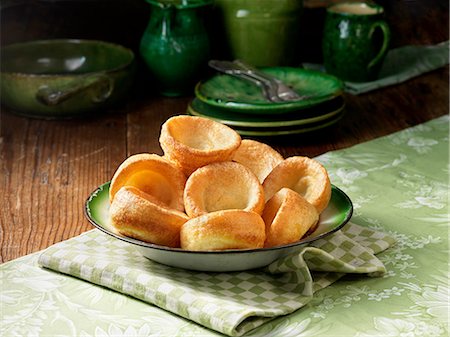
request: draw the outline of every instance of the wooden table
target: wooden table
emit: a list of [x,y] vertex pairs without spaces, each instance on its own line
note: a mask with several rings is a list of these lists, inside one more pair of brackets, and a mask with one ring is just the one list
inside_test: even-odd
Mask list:
[[[7,261],[45,248],[52,244],[77,235],[92,228],[83,214],[84,202],[91,191],[111,178],[116,168],[127,156],[142,152],[162,153],[158,141],[160,126],[170,116],[185,113],[186,107],[192,97],[166,98],[151,94],[145,71],[141,70],[134,92],[124,104],[110,111],[86,118],[70,120],[43,120],[21,117],[2,107],[0,119],[0,191],[1,195],[0,214],[0,232],[1,262]],[[271,140],[267,141],[286,157],[294,155],[315,156],[328,151],[344,148],[415,125],[448,113],[449,89],[448,66],[398,85],[358,96],[346,95],[347,112],[344,118],[334,127],[322,132],[297,137],[287,142]],[[5,45],[12,42],[42,38],[73,37],[102,39],[121,43],[135,49],[146,23],[148,13],[136,2],[123,3],[118,1],[106,4],[102,2],[54,2],[24,1],[2,9],[1,43]],[[378,1],[383,5],[393,34],[392,47],[410,44],[431,44],[448,40],[448,1],[430,0],[426,1]],[[304,43],[311,42],[307,61],[319,61],[320,55],[317,44],[323,19],[324,8],[305,9],[305,26]],[[128,27],[126,34],[122,27]]]

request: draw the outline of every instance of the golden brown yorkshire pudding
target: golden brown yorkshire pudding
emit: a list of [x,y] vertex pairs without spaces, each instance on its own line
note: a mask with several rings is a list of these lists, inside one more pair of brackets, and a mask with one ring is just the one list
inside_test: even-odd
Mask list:
[[111,222],[118,232],[126,236],[141,240],[147,242],[170,247],[180,247],[180,230],[182,225],[189,219],[186,214],[153,202],[153,197],[132,186],[123,186],[116,194],[112,202],[110,209]]
[[315,207],[304,198],[296,192],[288,188],[283,188],[275,194],[266,204],[262,217],[266,225],[266,239],[264,247],[271,247],[293,243],[301,239],[308,231],[312,227],[319,221],[319,215]]
[[255,213],[241,210],[223,210],[209,213],[189,220],[182,226],[180,234],[181,242],[181,248],[188,250],[202,251],[211,250],[240,249],[262,248],[265,240],[265,225],[260,215]]
[[144,153],[131,156],[124,161],[117,169],[112,179],[110,187],[110,203],[114,200],[115,195],[122,186],[133,186],[150,195],[154,198],[153,201],[180,211],[184,210],[183,192],[186,180],[186,177],[178,166],[166,159],[155,154]]
[[263,183],[266,201],[270,199],[273,195],[283,187],[287,187],[295,191],[305,198],[309,202],[315,206],[319,214],[327,207],[331,196],[331,184],[326,169],[320,163],[313,159],[306,157],[297,156],[288,158],[275,167],[272,171],[266,178]]
[[186,213],[191,217],[195,217],[207,213],[221,210],[232,209],[238,209],[255,212],[261,214],[264,207],[264,194],[262,186],[255,175],[247,168],[241,164],[233,162],[220,162],[207,165],[196,170],[187,180],[184,192],[184,200]]
[[232,160],[242,164],[250,169],[257,177],[261,183],[263,182],[266,177],[272,170],[276,166],[284,160],[283,156],[267,144],[252,140],[244,139],[238,149],[233,155]]
[[171,160],[179,164],[188,177],[194,170],[198,168],[214,162],[228,161],[239,146],[241,141],[239,134],[229,127],[222,124],[206,118],[181,115],[170,118],[162,125],[160,137],[160,143],[165,155]]

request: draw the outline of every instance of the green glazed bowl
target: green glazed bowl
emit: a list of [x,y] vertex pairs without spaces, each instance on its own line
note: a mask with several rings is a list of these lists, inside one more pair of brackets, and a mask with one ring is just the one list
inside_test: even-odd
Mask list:
[[132,85],[135,63],[134,52],[122,46],[102,41],[58,39],[33,41],[9,45],[2,48],[1,53],[0,91],[2,104],[6,105],[14,112],[31,117],[48,118],[69,118],[107,108],[124,98]]

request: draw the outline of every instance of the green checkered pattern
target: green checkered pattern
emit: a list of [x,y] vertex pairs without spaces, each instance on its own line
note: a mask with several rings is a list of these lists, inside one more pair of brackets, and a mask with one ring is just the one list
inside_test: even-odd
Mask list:
[[300,308],[312,299],[314,292],[329,285],[346,273],[365,273],[371,275],[378,275],[385,272],[385,268],[375,255],[392,245],[394,240],[387,235],[350,223],[344,229],[313,243],[299,252],[276,261],[264,269],[241,272],[219,273],[196,272],[169,267],[148,260],[130,245],[94,230],[69,240],[54,245],[41,254],[38,262],[43,266],[124,293],[184,317],[205,326],[231,336],[239,336],[278,316],[288,314]]

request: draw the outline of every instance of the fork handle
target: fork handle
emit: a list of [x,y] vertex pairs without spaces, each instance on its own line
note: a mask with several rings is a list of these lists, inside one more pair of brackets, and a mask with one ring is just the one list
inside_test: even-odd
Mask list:
[[226,74],[242,79],[249,81],[257,85],[262,89],[264,97],[268,100],[274,102],[280,102],[281,100],[278,96],[277,91],[277,87],[274,87],[273,83],[267,79],[246,69],[242,69],[238,64],[228,61],[209,60],[208,65],[214,69]]
[[280,80],[252,66],[247,64],[240,60],[236,60],[232,62],[245,70],[253,75],[270,82],[270,85],[273,89],[275,94],[280,101],[285,101],[297,99],[302,98],[298,94],[287,85]]
[[274,86],[278,86],[278,84],[280,81],[273,77],[247,64],[240,60],[234,60],[233,63],[244,69],[250,73],[251,74],[259,77],[271,82]]

